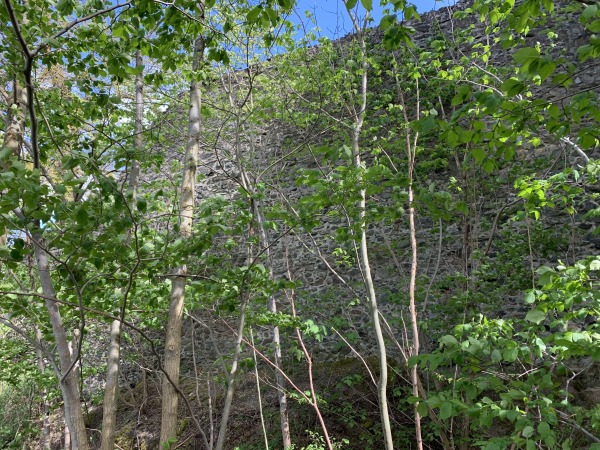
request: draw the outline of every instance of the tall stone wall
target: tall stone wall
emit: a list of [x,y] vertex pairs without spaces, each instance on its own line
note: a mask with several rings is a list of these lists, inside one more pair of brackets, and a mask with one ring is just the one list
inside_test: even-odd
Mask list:
[[[279,202],[288,208],[310,191],[296,184],[294,178],[302,168],[317,168],[321,162],[310,151],[314,146],[328,142],[332,134],[316,126],[305,128],[279,119],[256,124],[249,120],[237,129],[231,115],[225,123],[221,117],[206,120],[197,197],[199,202],[217,195],[233,200],[238,198],[242,166],[253,183],[275,187],[263,201],[266,206]],[[283,226],[270,234],[272,260],[264,263],[272,265],[275,279],[287,279],[288,273],[303,284],[295,290],[295,305],[300,317],[313,319],[318,323],[336,324],[354,336],[353,345],[363,356],[373,352],[374,346],[362,277],[351,247],[346,247],[351,265],[340,264],[333,252],[341,245],[333,239],[337,229],[346,226],[343,217],[332,218],[323,210],[320,225],[308,233],[299,229],[288,232]],[[418,213],[417,234],[419,246],[419,296],[428,306],[421,305],[422,316],[449,325],[461,318],[443,316],[449,311],[469,257],[488,250],[490,255],[501,259],[505,250],[500,244],[503,236],[525,234],[526,224],[507,220],[515,210],[515,194],[508,176],[495,191],[488,191],[475,187],[469,196],[475,219],[466,222],[458,219],[440,223]],[[389,335],[401,340],[403,321],[409,321],[404,309],[408,300],[407,282],[410,268],[408,225],[406,218],[394,222],[369,224],[368,234],[374,278],[382,314],[390,323]],[[600,241],[589,232],[596,224],[579,214],[569,217],[558,211],[550,211],[544,219],[533,225],[539,234],[538,240],[530,243],[537,254],[536,246],[547,247],[532,264],[551,263],[561,260],[571,261],[581,256],[598,252]],[[416,30],[413,39],[417,47],[426,48],[434,37],[452,42],[457,31],[470,29],[474,45],[480,43],[492,45],[490,66],[511,67],[513,50],[503,50],[485,30],[486,23],[473,18],[457,20],[452,17],[454,11],[468,7],[469,2],[460,2],[455,6],[424,14],[421,22],[408,22]],[[208,362],[229,351],[233,338],[231,330],[224,325],[227,317],[221,318],[209,309],[198,312],[200,318],[214,327],[211,334],[205,326],[190,322],[185,331],[184,357],[190,364],[193,328],[197,358]],[[575,13],[565,13],[542,29],[534,30],[525,38],[525,47],[548,42],[548,28],[559,34],[554,41],[553,53],[577,64],[576,49],[588,38]],[[541,169],[551,171],[583,162],[565,142],[555,141],[547,134],[545,142],[536,149],[525,148],[507,168],[489,177],[503,177],[509,173],[511,164],[528,164],[542,155],[556,163]],[[580,64],[572,86],[567,88],[545,83],[533,90],[533,95],[551,101],[568,98],[575,93],[593,90],[600,80],[592,64]],[[317,357],[324,359],[347,358],[353,352],[333,334],[319,342],[310,343]],[[246,75],[225,75],[207,94],[206,101],[223,100],[223,89],[243,90],[249,87]],[[481,305],[482,312],[516,314],[521,310],[521,290],[504,292],[503,306]],[[174,172],[171,165],[182,160],[181,150],[174,143],[160,172],[148,176],[171,179]],[[418,175],[447,185],[449,178],[460,172],[459,164],[450,159],[446,171]],[[182,145],[185,135],[185,108],[181,108],[172,139]],[[290,312],[289,298],[282,292],[277,295],[279,310]],[[374,28],[369,35],[370,46],[376,47],[381,41],[384,33]],[[271,337],[268,327],[257,327],[258,340],[266,345]],[[468,56],[471,47],[453,49],[448,57]],[[382,205],[389,204],[391,192],[383,192],[377,200]],[[528,270],[532,262],[524,258],[514,272]],[[480,260],[466,268],[472,273],[479,269]],[[498,274],[498,279],[510,281],[511,273]],[[351,35],[337,43],[342,47],[352,40]],[[465,240],[468,239],[469,256],[464,254]],[[287,333],[284,338],[289,344],[295,338]],[[250,70],[264,71],[273,70],[260,66]],[[240,265],[245,264],[244,255],[238,255]],[[464,227],[470,227],[467,239]]]

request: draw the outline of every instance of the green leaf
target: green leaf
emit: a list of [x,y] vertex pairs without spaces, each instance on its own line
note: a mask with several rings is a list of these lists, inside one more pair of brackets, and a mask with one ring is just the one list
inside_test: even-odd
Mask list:
[[536,324],[539,324],[544,321],[546,317],[546,313],[537,309],[536,309],[529,311],[526,316],[525,319]]
[[407,362],[409,368],[413,367],[419,363],[419,355],[414,355],[410,357],[409,358]]
[[483,162],[486,157],[486,153],[484,149],[480,147],[476,147],[471,153],[471,154],[477,163],[480,164]]
[[78,225],[84,226],[88,223],[89,219],[88,211],[84,208],[80,208],[76,213],[75,218]]
[[365,10],[370,11],[372,10],[372,0],[360,0],[362,5],[365,9]]
[[506,449],[506,445],[504,443],[500,442],[493,441],[493,442],[488,443],[484,448],[483,450],[504,450]]
[[501,352],[497,349],[496,349],[492,351],[491,355],[491,359],[493,363],[497,363],[501,361],[502,360],[502,356]]
[[7,160],[11,155],[12,154],[10,149],[7,147],[2,147],[0,151],[0,160]]
[[514,348],[509,348],[505,349],[503,355],[503,359],[507,362],[513,362],[517,359],[518,355],[518,348],[516,347]]
[[12,249],[10,252],[10,256],[12,260],[17,261],[21,261],[23,258],[23,254],[17,249]]
[[262,13],[263,9],[261,5],[258,5],[248,12],[247,17],[248,22],[253,23],[257,22],[258,16]]
[[529,64],[534,61],[540,58],[540,53],[538,49],[529,47],[519,49],[513,56],[513,59],[518,63],[524,65]]
[[494,161],[492,159],[488,159],[483,163],[482,167],[485,172],[489,174],[490,173],[496,168]]
[[583,20],[583,19],[587,20],[591,19],[597,15],[598,11],[598,6],[596,5],[590,5],[585,8],[581,14],[580,18]]
[[147,208],[147,203],[145,199],[141,198],[136,201],[136,207],[138,211],[143,213],[146,212]]
[[589,149],[598,145],[598,140],[594,133],[588,129],[585,128],[578,132],[578,140],[580,145],[585,149]]
[[586,25],[586,28],[593,33],[597,33],[600,32],[600,20],[596,20]]
[[424,402],[419,402],[419,404],[417,406],[417,410],[420,416],[423,417],[427,417],[428,415],[429,410],[427,404]]
[[556,67],[556,64],[552,61],[540,61],[540,63],[538,69],[538,73],[542,80],[544,80],[548,78],[554,71]]
[[543,439],[551,433],[551,429],[548,423],[544,421],[542,421],[538,426],[538,432]]
[[353,8],[357,4],[358,0],[347,0],[346,3],[346,8],[349,10]]
[[440,419],[445,420],[453,416],[453,406],[451,402],[449,401],[445,401],[441,404],[440,409]]
[[525,91],[526,87],[524,84],[513,78],[509,78],[502,84],[501,89],[507,96],[511,97],[519,94]]
[[396,22],[396,16],[394,15],[384,15],[380,21],[380,25],[379,26],[382,31],[386,30],[392,25]]
[[453,336],[451,335],[445,335],[440,338],[440,343],[441,343],[447,346],[458,346],[459,344],[458,340]]
[[402,43],[412,48],[414,45],[411,38],[411,31],[406,26],[400,25],[395,25],[390,27],[385,31],[383,43],[386,50],[393,50],[398,48]]
[[523,429],[522,434],[522,436],[526,438],[528,438],[532,436],[534,432],[534,428],[531,426],[527,426]]
[[278,4],[285,10],[287,11],[291,9],[293,5],[293,1],[291,0],[278,0]]
[[70,170],[78,166],[79,162],[78,158],[69,156],[63,160],[63,169],[66,170]]
[[479,391],[475,385],[471,384],[467,384],[465,391],[467,398],[471,401],[475,400],[475,399],[479,393]]
[[535,67],[540,59],[540,53],[538,49],[530,47],[526,47],[518,50],[513,56],[513,58],[517,63],[521,65],[525,73],[529,73],[530,67]]
[[414,128],[416,132],[417,131],[424,134],[430,132],[435,127],[436,121],[435,123],[435,118],[431,115],[428,116],[412,123]]
[[524,297],[524,303],[526,304],[530,304],[534,303],[536,298],[535,293],[535,291],[531,290],[527,292]]

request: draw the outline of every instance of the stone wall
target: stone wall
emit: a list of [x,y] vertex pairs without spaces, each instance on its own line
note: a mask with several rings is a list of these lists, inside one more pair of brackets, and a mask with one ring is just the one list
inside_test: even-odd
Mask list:
[[[198,202],[217,194],[234,201],[241,180],[240,163],[254,182],[278,187],[263,200],[265,205],[294,203],[309,190],[292,182],[300,168],[316,168],[318,163],[308,149],[330,139],[328,131],[315,127],[308,129],[278,120],[257,125],[249,122],[240,129],[236,140],[236,129],[231,120],[225,123],[217,116],[204,122],[206,132],[202,150]],[[333,252],[339,245],[332,238],[337,228],[345,225],[338,218],[332,219],[324,212],[321,225],[308,233],[296,230],[282,237],[283,227],[270,234],[274,275],[278,280],[287,278],[287,263],[293,278],[302,282],[302,287],[296,288],[296,306],[300,317],[312,319],[319,323],[337,323],[347,333],[354,333],[354,346],[366,357],[374,350],[374,344],[361,275],[355,262],[350,266],[337,264]],[[419,256],[420,298],[430,305],[421,315],[451,325],[456,318],[443,316],[450,307],[464,267],[464,227],[473,225],[468,238],[471,255],[486,248],[496,216],[500,219],[489,255],[501,257],[502,247],[497,245],[503,235],[526,234],[524,224],[507,220],[515,210],[508,206],[516,199],[509,177],[496,191],[474,190],[470,199],[476,220],[469,224],[457,219],[442,224],[441,231],[435,222],[423,215],[417,217]],[[382,313],[392,326],[391,332],[399,339],[408,296],[407,283],[410,264],[407,219],[402,219],[392,224],[373,224],[369,226],[368,235],[375,281]],[[549,211],[543,220],[534,224],[541,237],[533,245],[546,246],[548,240],[557,240],[534,265],[561,260],[570,261],[584,255],[597,253],[600,243],[589,231],[595,223],[583,219],[581,213],[571,218],[557,211]],[[460,2],[455,6],[424,14],[421,22],[408,22],[416,30],[413,39],[418,47],[426,48],[434,36],[452,41],[455,30],[469,30],[474,39],[472,44],[489,42],[493,47],[490,65],[505,67],[512,65],[512,50],[502,50],[485,31],[486,23],[473,19],[452,20],[452,12],[468,7],[468,2]],[[234,325],[235,318],[220,317],[212,310],[198,312],[200,318],[212,327],[212,335],[207,327],[189,322],[184,331],[184,368],[191,369],[192,327],[194,331],[196,357],[202,363],[211,363],[231,349],[233,334],[224,324],[228,319]],[[548,22],[548,27],[559,31],[552,54],[576,63],[576,48],[588,38],[574,13],[560,15],[560,25]],[[558,170],[565,166],[583,164],[569,145],[549,139],[537,149],[524,148],[514,164],[530,163],[541,154],[558,162],[546,170]],[[599,81],[593,65],[580,65],[573,83],[568,89],[545,83],[534,89],[533,95],[548,100],[566,99],[574,93],[593,89]],[[159,172],[147,175],[150,179],[165,178],[177,184],[171,164],[181,160],[185,132],[186,108],[182,107],[175,115],[177,119],[165,162]],[[329,335],[321,342],[311,342],[311,348],[319,359],[336,359],[350,357],[353,352],[334,335]],[[501,310],[493,309],[499,305],[481,305],[482,312],[516,314],[522,311],[521,291],[506,292]],[[431,180],[446,185],[450,176],[460,171],[451,160],[446,172],[430,173]],[[548,41],[546,29],[534,30],[525,38],[524,46]],[[226,77],[206,95],[209,102],[222,96]],[[256,336],[265,346],[270,339],[269,327],[257,327]],[[277,299],[280,310],[290,312],[289,298],[279,292]],[[381,42],[383,32],[374,28],[369,35],[370,44],[375,45]],[[247,79],[237,74],[232,86],[242,90],[247,86]],[[523,259],[518,270],[529,270],[530,260]],[[391,193],[385,192],[378,201],[385,205]],[[290,333],[283,336],[288,345],[295,339]],[[504,177],[510,171],[508,167],[494,176]],[[338,43],[342,47],[353,38],[348,36]],[[430,294],[431,283],[435,283],[435,295]],[[468,55],[469,48],[454,50]],[[437,313],[431,305],[443,306]],[[470,265],[468,270],[476,271],[477,267]],[[244,257],[239,255],[240,264],[244,264]],[[511,274],[498,274],[509,279]],[[255,70],[271,70],[259,67]]]

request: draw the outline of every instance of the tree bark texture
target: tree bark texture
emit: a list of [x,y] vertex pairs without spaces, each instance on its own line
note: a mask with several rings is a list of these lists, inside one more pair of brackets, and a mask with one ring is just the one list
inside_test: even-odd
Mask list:
[[[101,450],[113,450],[114,446],[116,430],[117,400],[119,391],[118,384],[120,365],[120,342],[122,325],[121,321],[125,316],[126,304],[121,305],[120,320],[113,320],[111,327],[109,349],[107,361],[107,374],[103,406],[103,416]],[[140,170],[139,158],[143,149],[143,104],[144,100],[143,93],[143,72],[136,74],[135,92],[136,106],[135,129],[135,146],[136,154],[132,160],[129,176],[129,189],[131,197],[131,210],[135,210],[136,201]],[[136,53],[136,68],[143,66],[143,59],[139,49]],[[127,240],[130,241],[130,232]]]
[[118,386],[120,352],[121,320],[113,320],[110,332],[110,341],[107,362],[107,367],[106,382],[103,406],[103,413],[101,450],[113,450],[115,439]]
[[[200,120],[201,102],[199,84],[193,79],[190,84],[190,106],[188,128],[188,138],[184,163],[179,216],[179,231],[182,238],[190,238],[192,231],[192,222],[195,202],[196,172],[198,161],[200,130]],[[187,270],[187,266],[184,264],[175,270],[175,275],[172,281],[172,286],[168,320],[166,330],[164,362],[164,369],[173,383],[178,384],[180,369],[181,332]],[[162,405],[161,435],[160,439],[161,445],[176,438],[177,424],[178,392],[165,376],[162,383],[163,400]],[[199,36],[195,39],[193,62],[193,72],[198,70],[202,61],[205,45],[204,36]],[[202,3],[201,11],[205,10]]]
[[56,297],[50,274],[48,258],[46,253],[42,246],[42,237],[39,232],[33,234],[34,248],[39,277],[43,292],[47,298],[45,302],[52,328],[61,368],[62,374],[60,381],[60,386],[63,398],[66,424],[70,431],[73,450],[88,450],[89,448],[81,403],[77,374],[77,370],[70,370],[69,374],[64,373],[71,367],[73,360],[69,348],[69,344],[60,312],[57,303],[51,300]]
[[[41,393],[42,403],[42,416],[43,414],[42,430],[41,445],[44,450],[50,450],[51,446],[50,433],[49,408],[46,389],[43,389]],[[37,365],[40,373],[44,373],[46,368],[42,347],[42,334],[39,328],[36,325],[35,330],[36,354]]]
[[[11,103],[8,105],[7,120],[2,147],[10,150],[10,156],[19,157],[21,152],[21,148],[23,141],[25,122],[27,95],[26,90],[18,87],[16,80]],[[6,245],[7,241],[8,231],[0,231],[0,246]],[[8,166],[5,161],[0,161],[0,172],[4,172],[8,170]]]
[[[26,90],[19,87],[15,84],[15,89],[13,93],[12,103],[9,105],[6,126],[3,143],[3,147],[8,148],[10,151],[11,156],[18,157],[20,154],[24,133],[27,98],[27,94]],[[7,169],[4,164],[0,163],[3,171]]]

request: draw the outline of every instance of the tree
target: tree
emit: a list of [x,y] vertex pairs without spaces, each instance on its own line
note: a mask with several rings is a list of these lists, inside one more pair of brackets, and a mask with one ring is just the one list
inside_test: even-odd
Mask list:
[[[557,52],[557,35],[576,26],[559,27],[554,3],[478,1],[429,26],[428,37],[413,33],[415,8],[400,1],[391,2],[378,31],[370,31],[368,14],[359,22],[358,11],[371,11],[372,1],[345,1],[355,34],[339,42],[304,49],[286,30],[291,1],[230,2],[60,2],[3,0],[0,52],[3,146],[0,151],[1,321],[20,341],[1,350],[19,368],[32,361],[12,352],[16,348],[35,349],[40,372],[51,366],[57,375],[74,448],[88,448],[95,436],[84,428],[80,386],[90,370],[85,357],[104,350],[89,335],[112,326],[102,448],[114,447],[120,335],[124,326],[143,337],[162,377],[162,446],[170,447],[192,433],[177,416],[181,400],[208,450],[214,446],[212,422],[209,439],[203,432],[199,372],[210,379],[210,396],[223,379],[223,401],[210,403],[210,420],[221,414],[216,447],[224,448],[236,437],[227,432],[236,410],[236,380],[252,363],[244,358],[247,344],[264,363],[254,367],[257,380],[271,375],[279,403],[283,446],[300,445],[301,423],[290,432],[286,406],[300,410],[307,404],[323,432],[322,445],[335,449],[341,427],[324,425],[341,417],[349,432],[385,448],[436,445],[449,449],[484,448],[582,447],[597,444],[598,413],[571,386],[588,393],[584,379],[598,356],[597,258],[593,246],[598,211],[596,187],[599,110],[596,85],[586,73],[598,57],[598,7],[576,3],[566,6],[588,30],[578,51]],[[193,360],[198,408],[193,407],[186,383],[180,383],[183,312],[200,324],[197,308],[231,333],[228,341],[215,343],[224,376]],[[328,369],[318,358],[323,348],[358,358],[361,374],[330,373],[339,398],[319,376]],[[177,158],[181,132],[179,91],[190,88],[184,162]],[[361,411],[343,389],[368,392],[371,379],[379,407]],[[273,332],[270,357],[263,342],[248,343],[248,332],[260,325]],[[156,336],[170,303],[164,360],[148,332]],[[408,433],[397,419],[404,409],[414,411],[415,425]],[[294,356],[305,362],[308,372],[291,376],[285,369],[296,366]],[[197,203],[199,166],[204,173],[202,201]],[[214,161],[199,160],[199,147],[214,154]],[[489,434],[490,425],[503,424],[503,436]],[[43,382],[29,371],[22,379]],[[150,97],[141,100],[142,83]],[[227,179],[214,181],[213,171]],[[163,177],[151,174],[159,166]]]

